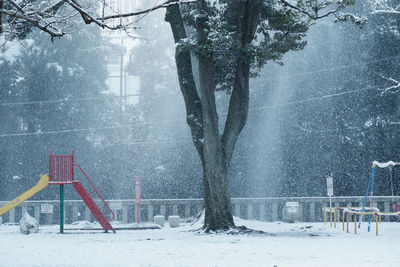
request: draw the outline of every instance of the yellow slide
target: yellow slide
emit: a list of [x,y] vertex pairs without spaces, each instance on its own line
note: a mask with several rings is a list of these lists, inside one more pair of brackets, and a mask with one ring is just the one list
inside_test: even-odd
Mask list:
[[30,198],[45,188],[49,185],[49,176],[47,175],[43,175],[35,186],[30,189],[13,200],[2,207],[0,207],[0,217],[12,209],[23,203],[26,200]]

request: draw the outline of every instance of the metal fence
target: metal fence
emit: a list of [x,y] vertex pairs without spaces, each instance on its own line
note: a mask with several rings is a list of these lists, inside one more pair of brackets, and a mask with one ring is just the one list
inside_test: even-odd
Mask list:
[[[250,220],[273,221],[278,221],[283,220],[283,208],[286,202],[291,201],[295,201],[299,203],[299,221],[308,222],[321,222],[323,219],[322,209],[329,206],[329,197],[275,197],[273,198],[232,198],[232,207],[234,216]],[[152,221],[154,215],[163,215],[166,217],[170,215],[178,215],[182,218],[188,218],[200,212],[203,208],[203,199],[145,199],[141,200],[140,211],[140,217],[142,221]],[[58,224],[59,218],[59,200],[49,200],[47,201],[26,201],[0,218],[0,223],[15,223],[19,221],[24,213],[27,212],[38,220],[40,224]],[[83,220],[94,221],[94,218],[90,211],[81,200],[65,200],[64,214],[66,223],[71,223]],[[127,199],[125,200],[107,200],[109,205],[116,215],[116,220],[126,223],[132,223],[136,221],[135,215],[136,203],[135,199]],[[391,211],[392,204],[400,204],[400,197],[382,196],[368,197],[368,203],[372,200],[374,206],[385,212]],[[361,207],[364,197],[360,196],[332,197],[332,206],[341,207]],[[0,206],[6,204],[6,201],[0,201]]]

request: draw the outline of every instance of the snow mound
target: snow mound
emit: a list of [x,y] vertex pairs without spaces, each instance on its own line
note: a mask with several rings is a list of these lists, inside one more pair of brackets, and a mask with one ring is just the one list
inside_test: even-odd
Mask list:
[[20,232],[27,235],[31,233],[38,233],[38,221],[34,218],[32,217],[27,213],[26,212],[20,221]]

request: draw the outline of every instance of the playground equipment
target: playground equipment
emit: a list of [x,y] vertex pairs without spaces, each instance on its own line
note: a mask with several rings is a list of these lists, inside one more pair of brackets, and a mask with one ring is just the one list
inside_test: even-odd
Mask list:
[[38,183],[33,187],[10,202],[0,208],[0,217],[6,213],[19,205],[39,192],[45,188],[49,185],[49,176],[47,175],[43,175],[40,179]]
[[[392,199],[394,196],[393,184],[392,169],[395,165],[396,166],[400,165],[400,163],[398,162],[389,161],[385,163],[381,163],[377,161],[373,161],[371,170],[370,177],[367,188],[363,203],[362,209],[360,215],[361,215],[358,227],[360,228],[362,220],[363,215],[369,215],[368,224],[368,232],[370,231],[371,219],[371,218],[373,214],[362,214],[366,212],[365,211],[367,199],[369,192],[371,197],[373,196],[375,168],[377,166],[380,168],[385,168],[389,167],[391,183],[391,187]],[[392,207],[394,211],[398,210],[398,205],[395,205],[393,199],[392,202]],[[371,198],[370,204],[370,208],[372,208],[373,203]],[[393,213],[396,215],[396,212]]]
[[[336,227],[336,222],[339,222],[340,218],[340,212],[342,209],[342,227],[344,231],[344,222],[345,216],[347,219],[347,233],[348,231],[348,226],[349,214],[354,215],[355,229],[355,233],[357,233],[357,215],[360,215],[359,220],[358,228],[360,228],[362,220],[364,215],[368,215],[368,232],[370,232],[371,224],[371,219],[374,214],[376,218],[376,235],[378,235],[378,217],[381,222],[381,216],[398,216],[400,219],[400,205],[394,203],[394,193],[393,184],[392,167],[400,165],[400,163],[398,162],[389,161],[385,163],[381,163],[377,161],[372,162],[372,167],[368,184],[366,193],[364,198],[362,207],[357,208],[353,207],[335,207],[323,208],[324,220],[326,224],[327,218],[327,213],[330,212],[330,225],[332,228],[332,221],[334,224],[335,229]],[[389,168],[390,174],[391,189],[392,199],[392,206],[393,212],[381,212],[377,207],[373,207],[372,197],[373,195],[374,183],[375,167],[377,166],[380,168]],[[367,198],[370,193],[371,198],[369,207],[366,208]]]
[[[379,229],[378,225],[381,221],[381,217],[384,216],[399,216],[400,212],[382,212],[377,208],[372,208],[364,207],[360,209],[345,209],[343,210],[343,214],[342,227],[344,232],[344,217],[346,217],[347,225],[347,232],[349,232],[349,225],[348,227],[349,219],[349,214],[352,214],[354,217],[354,229],[355,235],[357,232],[357,215],[360,215],[360,223],[363,215],[369,215],[371,218],[374,214],[375,216],[376,228],[376,234],[378,237],[378,229]],[[368,231],[370,231],[370,225],[368,227]],[[369,222],[370,223],[371,219],[370,217]]]
[[[0,217],[12,209],[23,203],[26,200],[30,198],[45,188],[49,185],[60,185],[60,233],[64,233],[64,185],[71,184],[95,217],[105,231],[112,230],[115,234],[115,231],[110,223],[115,217],[114,213],[100,194],[80,165],[74,162],[74,153],[72,149],[72,155],[53,155],[50,149],[49,162],[49,175],[43,175],[36,185],[7,204],[0,208]],[[92,188],[92,192],[88,193],[83,186],[80,181],[74,179],[74,166],[79,170],[87,180]],[[112,217],[108,220],[90,195],[96,193],[110,213]]]
[[380,224],[382,216],[400,216],[400,211],[388,212],[381,212],[378,208],[374,207],[364,207],[364,211],[362,207],[334,207],[332,208],[327,207],[323,208],[324,216],[324,222],[327,223],[327,213],[330,213],[330,225],[332,228],[332,221],[334,224],[335,229],[336,227],[336,223],[340,223],[340,216],[342,216],[342,229],[344,232],[345,217],[346,219],[346,232],[349,233],[349,216],[353,215],[354,223],[354,233],[357,234],[357,215],[364,216],[362,215],[366,215],[375,216],[376,226],[376,235],[378,235],[378,221]]

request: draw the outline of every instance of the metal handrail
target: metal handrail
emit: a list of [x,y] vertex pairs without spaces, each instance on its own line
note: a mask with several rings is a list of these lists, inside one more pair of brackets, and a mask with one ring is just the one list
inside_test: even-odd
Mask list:
[[73,163],[74,166],[78,167],[79,171],[80,170],[87,180],[92,187],[93,189],[92,193],[95,192],[96,192],[99,197],[105,205],[107,209],[108,209],[112,216],[110,220],[111,221],[115,219],[115,215],[114,213],[102,196],[100,194],[92,182],[84,171],[78,163]]

